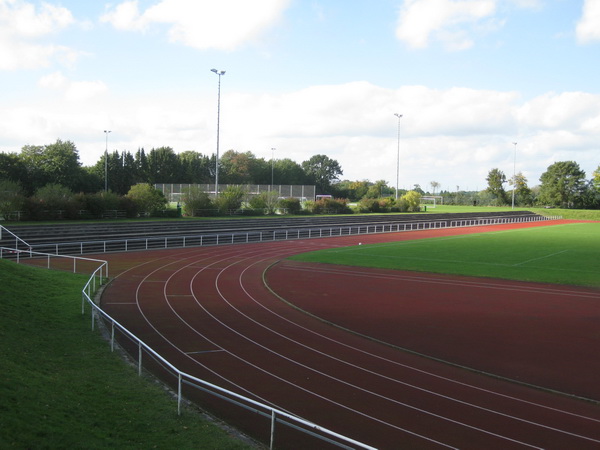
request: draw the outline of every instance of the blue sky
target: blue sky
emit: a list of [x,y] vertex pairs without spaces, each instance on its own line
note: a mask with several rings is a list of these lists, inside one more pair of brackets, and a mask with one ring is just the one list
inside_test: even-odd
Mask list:
[[[300,163],[316,154],[325,154],[341,163],[345,180],[385,180],[395,187],[398,143],[400,147],[400,188],[412,188],[415,183],[428,190],[435,180],[445,189],[485,189],[487,172],[495,167],[512,177],[516,143],[516,171],[524,173],[532,187],[550,164],[565,160],[577,161],[590,179],[600,164],[600,0],[224,0],[52,1],[0,0],[0,80],[4,88],[0,105],[0,152],[19,152],[23,145],[45,145],[61,139],[75,142],[83,165],[93,165],[101,156],[106,146],[104,130],[110,129],[108,151],[170,146],[177,152],[192,150],[211,155],[216,149],[217,76],[209,69],[225,70],[221,86],[221,150],[251,151],[264,159],[288,157]],[[398,120],[393,113],[401,113],[399,142]]]

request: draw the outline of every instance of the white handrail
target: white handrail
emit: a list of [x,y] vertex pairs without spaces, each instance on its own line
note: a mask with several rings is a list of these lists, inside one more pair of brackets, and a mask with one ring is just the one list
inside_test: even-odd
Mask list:
[[[59,255],[0,247],[0,260],[9,254],[17,263],[21,263],[21,254],[25,253],[32,259],[34,255],[48,257],[48,268],[50,268],[50,257],[65,258],[70,258],[74,260],[73,272],[76,272],[76,260],[90,261],[100,263],[82,289],[82,314],[84,314],[86,301],[91,307],[92,330],[94,330],[96,314],[100,315],[111,324],[111,350],[114,350],[115,339],[114,332],[115,325],[124,334],[137,344],[139,350],[138,359],[138,374],[142,374],[142,350],[146,351],[177,375],[178,382],[177,401],[178,414],[181,414],[182,392],[182,384],[185,379],[190,386],[202,389],[208,393],[233,403],[232,398],[244,403],[234,403],[247,408],[250,404],[260,413],[271,418],[271,430],[273,431],[279,416],[295,423],[294,428],[302,432],[340,447],[349,449],[356,447],[372,450],[376,448],[340,434],[299,417],[266,405],[193,376],[180,370],[172,364],[103,310],[93,301],[93,297],[98,288],[108,279],[108,262],[96,259],[65,255]],[[98,278],[100,279],[99,286],[95,285]],[[272,449],[274,443],[272,439],[270,444]]]
[[561,219],[560,215],[550,217],[529,215],[525,216],[482,218],[455,220],[450,221],[442,220],[411,222],[397,222],[373,226],[365,225],[343,225],[314,228],[293,228],[285,230],[232,232],[219,234],[186,235],[165,237],[125,239],[101,241],[67,242],[48,244],[39,244],[34,247],[44,249],[49,248],[57,254],[62,253],[69,254],[100,253],[173,248],[181,248],[230,244],[260,242],[280,240],[291,240],[320,237],[327,237],[366,234],[374,234],[434,229],[531,222]]

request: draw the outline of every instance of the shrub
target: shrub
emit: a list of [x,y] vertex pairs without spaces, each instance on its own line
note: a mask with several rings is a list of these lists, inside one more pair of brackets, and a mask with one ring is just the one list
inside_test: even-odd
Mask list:
[[249,202],[250,207],[254,210],[260,210],[265,212],[268,214],[274,214],[277,208],[279,202],[278,197],[278,193],[275,191],[265,191],[256,196],[252,197]]
[[183,190],[181,199],[183,203],[183,210],[185,215],[190,216],[202,215],[203,211],[213,210],[215,207],[208,194],[201,190],[199,186],[195,185],[190,185],[189,187]]
[[421,194],[415,191],[410,191],[403,195],[401,199],[405,202],[407,206],[407,210],[411,212],[416,212],[420,211],[420,204]]
[[32,197],[30,197],[26,205],[28,215],[30,219],[35,220],[61,219],[69,217],[73,215],[73,210],[78,207],[74,203],[74,196],[70,189],[59,184],[51,183],[38,189]]
[[140,183],[131,187],[127,195],[127,196],[136,206],[137,210],[141,213],[147,213],[151,214],[157,211],[163,210],[167,202],[167,201],[162,192],[156,189],[148,183]]
[[240,209],[243,200],[246,194],[245,189],[241,186],[234,186],[230,186],[222,193],[219,196],[215,201],[215,204],[220,214],[230,214]]
[[314,202],[307,202],[307,208],[309,208],[313,214],[351,214],[352,211],[348,205],[348,199],[338,199],[324,198]]
[[0,216],[7,220],[12,220],[11,213],[23,210],[25,205],[26,199],[20,185],[18,183],[7,180],[0,180]]
[[287,212],[287,214],[292,214],[296,215],[301,213],[302,207],[300,200],[297,198],[293,198],[284,198],[279,200],[279,207]]

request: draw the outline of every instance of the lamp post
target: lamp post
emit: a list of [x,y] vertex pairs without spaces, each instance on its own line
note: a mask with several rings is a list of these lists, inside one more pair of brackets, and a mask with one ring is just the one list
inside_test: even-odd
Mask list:
[[222,70],[220,71],[214,68],[210,70],[218,75],[218,104],[217,127],[217,135],[216,156],[215,179],[215,198],[218,198],[218,189],[219,181],[218,183],[219,165],[219,141],[220,119],[220,94],[221,76],[225,74],[225,71]]
[[106,137],[105,156],[105,192],[107,192],[108,184],[108,178],[107,174],[108,166],[107,161],[108,163],[108,134],[112,131],[110,130],[104,130],[105,135]]
[[512,209],[514,209],[515,203],[515,199],[516,179],[516,150],[517,142],[513,142],[514,148],[513,172],[513,181],[512,202]]
[[271,148],[272,153],[272,157],[271,161],[272,171],[271,190],[273,190],[274,182],[274,151],[276,150],[275,148]]
[[395,199],[398,200],[399,178],[399,169],[400,147],[400,120],[403,116],[402,114],[394,113],[394,114],[398,119],[398,129],[397,150],[397,167],[396,182],[396,186]]

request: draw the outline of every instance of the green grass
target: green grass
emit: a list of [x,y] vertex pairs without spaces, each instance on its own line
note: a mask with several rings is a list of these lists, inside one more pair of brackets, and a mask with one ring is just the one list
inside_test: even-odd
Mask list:
[[292,259],[304,261],[381,268],[385,268],[486,277],[600,287],[600,223],[579,223],[474,234],[349,247],[324,250],[296,255]]
[[[516,211],[530,211],[545,216],[560,216],[564,219],[583,220],[589,220],[600,221],[600,210],[558,209],[560,208],[548,208],[519,207],[514,209]],[[460,206],[450,205],[438,205],[434,208],[427,204],[427,214],[450,213],[488,213],[512,211],[511,206],[503,207]]]
[[233,438],[192,408],[185,408],[182,415],[178,417],[176,401],[161,387],[147,378],[137,376],[136,370],[127,364],[115,353],[111,353],[108,343],[96,332],[92,332],[90,314],[81,315],[81,290],[88,276],[37,269],[0,259],[0,448],[86,448],[90,449],[113,448],[145,449],[149,448],[170,449],[233,449],[252,448],[241,441]]

